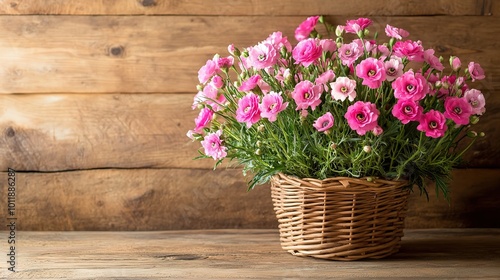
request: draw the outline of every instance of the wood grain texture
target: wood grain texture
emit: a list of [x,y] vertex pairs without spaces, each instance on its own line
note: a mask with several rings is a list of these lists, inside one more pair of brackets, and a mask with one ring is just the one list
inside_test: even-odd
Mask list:
[[[96,170],[50,173],[17,173],[17,193],[16,204],[20,230],[151,230],[241,228],[277,228],[277,221],[273,210],[269,185],[260,186],[250,192],[246,191],[246,181],[239,170],[220,170],[216,171],[196,169],[139,169],[117,170]],[[435,198],[433,186],[429,188],[430,202],[416,193],[411,195],[406,223],[406,228],[463,227],[500,227],[498,202],[500,198],[500,170],[475,169],[473,170],[455,170],[453,174],[451,207],[443,198]],[[1,188],[0,197],[7,197],[6,188]],[[1,207],[0,214],[5,217],[7,208]],[[0,174],[0,178],[7,178],[6,172]]]
[[[4,31],[0,33],[0,93],[81,93],[94,92],[105,93],[128,92],[194,92],[197,82],[197,70],[216,53],[227,55],[227,45],[233,43],[239,47],[251,46],[264,39],[273,31],[280,30],[291,38],[297,25],[304,20],[304,16],[264,17],[231,17],[178,16],[174,17],[156,16],[104,16],[100,17],[86,16],[1,16],[0,27]],[[492,34],[500,33],[500,18],[479,16],[463,17],[436,16],[432,17],[374,17],[374,29],[381,31],[387,23],[407,29],[411,35],[410,39],[423,40],[425,48],[436,48],[436,54],[447,57],[451,54],[459,56],[464,63],[474,60],[482,65],[488,75],[486,80],[482,81],[480,87],[494,93],[500,90],[500,55],[500,41],[489,39]],[[352,17],[341,16],[328,18],[335,24],[343,24]]]
[[[277,230],[245,230],[162,231],[156,232],[18,232],[18,273],[9,273],[6,268],[0,271],[0,277],[11,279],[180,279],[380,279],[498,279],[500,275],[500,229],[451,229],[429,230],[406,230],[399,253],[381,260],[349,262],[334,262],[293,256],[280,248]],[[6,233],[0,232],[0,238],[6,241]]]
[[[194,119],[198,112],[190,109],[194,95],[184,94],[39,94],[35,95],[0,95],[0,170],[5,170],[10,167],[20,171],[55,171],[102,168],[212,168],[215,162],[209,159],[194,160],[201,145],[193,142],[186,137],[186,132],[194,127]],[[484,131],[487,136],[478,139],[474,146],[466,155],[467,165],[474,167],[491,167],[500,168],[500,141],[500,130],[496,129],[496,125],[500,120],[500,95],[489,95],[487,99],[487,113],[476,127],[477,131]]]
[[481,8],[486,0],[464,0],[451,2],[446,0],[429,0],[413,1],[379,0],[375,1],[355,0],[348,1],[338,0],[313,0],[305,1],[283,0],[272,1],[256,0],[252,1],[242,0],[191,0],[187,1],[169,0],[87,0],[83,2],[76,0],[1,0],[0,5],[0,14],[43,14],[66,15],[182,15],[190,14],[203,15],[240,15],[244,16],[253,15],[302,15],[307,16],[316,14],[331,15],[387,15],[393,16],[426,15],[482,15]]

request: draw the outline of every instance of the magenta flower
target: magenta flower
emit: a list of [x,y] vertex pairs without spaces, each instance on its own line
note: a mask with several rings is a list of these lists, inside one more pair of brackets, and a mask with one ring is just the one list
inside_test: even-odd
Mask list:
[[234,57],[230,56],[226,57],[221,57],[217,59],[216,64],[217,62],[217,67],[221,69],[227,69],[234,65]]
[[415,42],[410,40],[406,40],[408,41],[399,41],[394,44],[393,49],[393,53],[397,56],[401,58],[407,57],[410,61],[414,61],[419,62],[424,61],[424,50],[422,46],[420,41]]
[[386,73],[384,67],[384,63],[375,58],[369,57],[359,63],[356,67],[356,75],[364,80],[363,81],[362,84],[367,86],[372,89],[375,89],[380,87],[382,83],[386,78]]
[[385,61],[384,66],[386,73],[386,80],[388,81],[392,81],[399,77],[403,75],[403,71],[404,65],[399,57],[393,57],[387,61]]
[[389,37],[401,40],[403,38],[409,36],[409,32],[403,29],[394,27],[387,24],[385,30],[386,35]]
[[446,123],[446,119],[442,113],[438,111],[434,110],[429,110],[429,112],[423,114],[417,127],[418,130],[424,132],[427,137],[435,138],[439,138],[444,136],[447,129]]
[[227,147],[223,146],[222,144],[223,142],[220,137],[222,135],[222,131],[218,129],[218,131],[214,133],[210,133],[205,136],[204,140],[201,141],[202,146],[204,147],[205,153],[206,155],[210,156],[215,160],[224,159],[227,155]]
[[473,82],[476,80],[481,80],[485,78],[484,71],[480,65],[480,64],[474,62],[470,62],[468,65],[468,72]]
[[313,111],[321,102],[321,94],[323,90],[322,85],[314,85],[311,81],[305,80],[298,83],[295,87],[292,93],[292,97],[295,101],[297,105],[296,110],[305,109],[309,109],[307,108],[311,107]]
[[464,97],[471,106],[472,112],[472,114],[478,115],[482,115],[485,111],[485,99],[481,91],[474,89],[470,89],[466,91],[465,90]]
[[394,96],[398,99],[402,99],[406,100],[410,99],[416,101],[423,99],[427,93],[429,93],[430,88],[426,79],[419,73],[414,73],[411,69],[400,77],[395,80],[392,84],[392,88],[394,89]]
[[238,108],[236,112],[236,120],[239,122],[245,122],[248,129],[254,124],[260,120],[259,100],[258,96],[252,93],[248,93],[247,95],[242,98],[238,101]]
[[424,56],[424,60],[428,65],[429,63],[430,67],[439,71],[442,71],[444,68],[443,64],[439,61],[439,58],[434,55],[435,51],[432,49],[427,49],[426,51],[425,49],[423,56]]
[[399,119],[403,124],[407,124],[411,121],[419,121],[423,111],[423,108],[416,102],[410,99],[405,100],[403,99],[399,99],[392,109],[392,115]]
[[250,65],[257,70],[265,69],[272,66],[276,64],[278,57],[277,51],[272,44],[264,42],[252,47],[249,51],[249,55]]
[[313,17],[309,17],[298,26],[295,31],[295,37],[297,41],[301,41],[309,37],[310,34],[314,29],[318,21],[319,17],[320,16],[311,16]]
[[207,60],[206,64],[199,69],[198,74],[198,78],[200,83],[205,83],[216,74],[219,70],[219,69],[216,62],[212,60]]
[[203,128],[205,128],[211,121],[213,117],[214,112],[210,109],[206,107],[201,109],[199,114],[197,118],[195,120],[195,127],[194,132],[197,133],[201,133]]
[[472,109],[471,104],[468,103],[466,99],[457,97],[447,97],[444,103],[445,109],[444,116],[449,119],[453,120],[457,124],[462,125],[466,125],[469,123],[469,119],[472,113]]
[[367,131],[371,131],[378,126],[377,120],[380,113],[375,104],[368,102],[358,101],[352,105],[348,107],[346,114],[344,115],[351,129],[355,130],[359,135],[365,135]]
[[338,56],[341,60],[342,64],[349,66],[353,65],[354,62],[363,54],[363,50],[358,44],[354,43],[350,43],[348,44],[343,44],[338,50]]
[[292,50],[292,46],[290,42],[288,41],[287,36],[283,37],[282,32],[277,31],[279,32],[274,32],[271,34],[269,36],[265,41],[273,45],[274,48],[279,51],[280,50],[284,47],[289,52],[293,51]]
[[292,52],[292,55],[295,61],[295,64],[302,64],[305,68],[313,63],[320,57],[322,53],[322,49],[319,44],[319,40],[310,38],[301,41],[296,45]]
[[344,101],[347,97],[351,102],[355,99],[356,95],[356,90],[355,92],[356,85],[356,81],[350,79],[346,77],[338,77],[335,82],[331,83],[330,84],[330,85],[332,89],[331,94],[333,99],[338,100]]
[[372,22],[370,19],[366,18],[359,18],[355,20],[348,20],[345,27],[345,32],[349,33],[358,34],[358,32],[362,31],[368,27]]
[[323,132],[327,133],[327,132],[334,124],[334,119],[333,115],[329,112],[327,112],[327,113],[320,117],[315,121],[313,125],[319,132]]
[[261,113],[260,112],[261,117],[266,118],[271,122],[272,122],[276,121],[278,113],[279,113],[287,108],[288,104],[288,102],[283,103],[283,99],[281,95],[281,93],[271,92],[270,93],[265,95],[262,100],[262,102],[259,106]]
[[257,74],[250,77],[246,80],[242,82],[242,83],[238,88],[239,91],[248,92],[252,90],[256,87],[258,83],[261,79],[260,75]]

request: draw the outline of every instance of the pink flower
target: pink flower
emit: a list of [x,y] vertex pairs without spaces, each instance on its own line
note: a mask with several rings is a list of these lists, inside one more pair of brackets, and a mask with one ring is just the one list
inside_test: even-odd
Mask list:
[[213,110],[218,111],[220,110],[222,106],[220,105],[226,102],[225,96],[224,95],[219,93],[218,89],[214,84],[213,82],[209,82],[203,89],[203,95],[199,96],[204,103],[212,107]]
[[228,45],[227,49],[230,54],[232,55],[236,55],[235,52],[236,52],[236,48],[235,48],[234,44],[229,44],[231,45]]
[[363,81],[362,84],[367,86],[372,89],[375,89],[380,87],[382,83],[386,78],[386,73],[384,67],[384,63],[375,58],[369,57],[359,63],[356,67],[356,75],[364,80]]
[[416,101],[423,99],[430,89],[427,80],[419,73],[414,74],[414,73],[411,69],[400,77],[395,80],[392,84],[392,88],[394,89],[394,96],[399,99],[403,99],[406,100],[410,99]]
[[381,127],[377,125],[376,127],[372,129],[372,133],[376,136],[378,136],[382,134],[383,132],[383,131],[382,127]]
[[309,37],[310,34],[314,29],[318,21],[319,17],[320,16],[311,16],[313,17],[309,17],[298,26],[295,31],[295,37],[297,41],[301,41]]
[[226,57],[222,57],[218,58],[216,62],[219,69],[227,69],[234,65],[234,57],[230,56]]
[[313,63],[320,57],[322,53],[322,49],[319,44],[319,40],[310,38],[311,39],[306,39],[299,42],[292,51],[292,55],[295,61],[295,64],[302,64],[305,68]]
[[329,90],[328,89],[327,84],[332,81],[335,77],[333,70],[328,70],[323,73],[317,78],[316,77],[315,84],[317,85],[321,85],[323,86],[325,91]]
[[227,155],[227,147],[223,146],[222,144],[223,142],[220,137],[222,135],[222,131],[218,130],[217,132],[206,135],[204,139],[201,143],[204,148],[206,156],[207,155],[213,157],[214,160],[224,159]]
[[210,109],[205,107],[206,108],[201,109],[201,110],[198,116],[195,120],[195,127],[194,132],[197,133],[201,133],[203,128],[205,128],[211,121],[213,117],[214,112]]
[[457,97],[449,97],[445,99],[444,105],[445,109],[444,116],[449,119],[453,120],[457,124],[462,125],[466,125],[469,123],[469,119],[472,113],[472,109],[471,104],[468,103],[466,99]]
[[245,122],[248,129],[254,124],[260,120],[259,100],[258,96],[252,93],[248,93],[247,95],[241,98],[238,102],[238,108],[236,112],[236,120],[239,122]]
[[330,39],[324,39],[320,40],[320,43],[319,43],[322,48],[323,52],[330,52],[331,54],[337,50],[337,45],[334,40]]
[[352,105],[348,107],[346,114],[344,115],[351,129],[355,130],[359,135],[364,135],[367,131],[371,131],[378,126],[377,120],[380,113],[375,104],[368,102],[358,101]]
[[379,51],[381,55],[379,59],[383,61],[391,54],[391,52],[387,46],[383,45],[378,45],[377,47],[378,53]]
[[362,31],[370,25],[371,25],[372,21],[370,19],[366,18],[359,18],[356,20],[348,20],[345,27],[345,32],[349,33],[358,34],[358,32]]
[[439,138],[445,135],[447,128],[446,123],[446,119],[442,113],[438,111],[431,109],[428,113],[423,114],[417,127],[418,130],[424,132],[427,137],[435,138]]
[[454,56],[450,58],[450,63],[453,70],[453,71],[457,71],[459,70],[461,66],[461,62],[459,58],[455,56]]
[[313,126],[320,132],[324,132],[326,133],[334,124],[334,119],[333,115],[329,112],[327,112],[327,113],[320,117],[314,122]]
[[403,75],[403,71],[404,65],[399,57],[393,57],[389,60],[384,62],[384,66],[386,73],[386,80],[388,81],[392,81],[399,77]]
[[401,40],[403,38],[409,36],[409,32],[403,29],[394,27],[387,24],[385,30],[386,35],[389,37]]
[[250,77],[246,80],[242,82],[242,83],[238,88],[239,91],[248,92],[252,90],[256,87],[258,83],[261,79],[260,75],[257,74]]
[[198,78],[200,83],[205,83],[216,74],[219,70],[219,69],[216,62],[212,60],[207,60],[206,64],[199,69],[198,74]]
[[480,64],[474,62],[470,62],[468,65],[468,72],[473,82],[477,79],[477,80],[481,80],[485,78],[484,71],[480,65]]
[[252,47],[249,51],[249,55],[250,65],[254,67],[257,71],[258,70],[264,69],[272,66],[276,64],[278,57],[277,51],[272,44],[264,42]]
[[216,88],[220,89],[224,85],[224,81],[223,80],[220,76],[217,75],[212,77],[211,84]]
[[439,58],[434,55],[435,51],[432,49],[427,49],[426,51],[425,49],[423,56],[424,56],[424,60],[428,65],[429,63],[430,67],[439,71],[442,71],[444,68],[443,64],[440,62]]
[[472,114],[478,115],[482,115],[485,111],[485,99],[481,91],[474,89],[470,89],[466,91],[465,90],[464,97],[471,106],[472,112]]
[[274,48],[279,51],[284,47],[287,51],[287,52],[291,52],[292,51],[292,47],[286,36],[284,38],[281,32],[278,31],[271,34],[269,36],[265,41],[273,45]]
[[335,82],[331,83],[330,84],[330,85],[332,89],[331,94],[333,99],[338,100],[344,101],[347,97],[352,102],[356,96],[356,90],[355,92],[356,85],[356,81],[350,79],[346,77],[338,77]]
[[349,66],[353,65],[353,64],[363,53],[363,49],[359,47],[359,45],[355,43],[350,43],[348,44],[344,44],[340,47],[338,51],[338,55],[341,60],[342,64]]
[[410,99],[406,100],[402,99],[399,99],[392,109],[392,115],[399,119],[403,124],[407,124],[411,121],[419,121],[420,118],[422,114],[423,108],[416,102]]
[[278,113],[279,113],[287,108],[288,104],[288,102],[283,103],[283,99],[281,95],[281,93],[271,92],[270,93],[264,96],[262,100],[262,102],[259,106],[260,111],[261,111],[260,115],[264,118],[268,118],[269,121],[272,122],[276,121]]
[[324,88],[320,85],[314,85],[311,81],[305,80],[298,83],[295,87],[292,93],[292,97],[295,101],[297,105],[296,110],[305,109],[309,109],[307,108],[311,107],[313,111],[321,102],[321,94]]
[[394,44],[393,49],[394,54],[399,57],[402,58],[406,57],[411,61],[421,62],[424,61],[424,50],[422,46],[420,41],[415,42],[410,40],[406,40],[408,41],[399,41]]

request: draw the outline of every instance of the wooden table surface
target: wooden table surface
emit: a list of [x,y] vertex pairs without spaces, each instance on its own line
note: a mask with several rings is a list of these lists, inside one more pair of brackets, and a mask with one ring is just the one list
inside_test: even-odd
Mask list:
[[[293,256],[281,249],[277,230],[208,230],[141,232],[16,232],[16,273],[11,273],[7,269],[5,260],[1,261],[0,279],[19,279],[203,279],[298,279],[365,278],[396,279],[407,278],[430,279],[500,279],[500,229],[453,229],[411,230],[407,229],[400,252],[386,259],[349,262],[327,261]],[[1,242],[0,253],[6,258],[5,252],[8,248],[6,232],[0,232]]]

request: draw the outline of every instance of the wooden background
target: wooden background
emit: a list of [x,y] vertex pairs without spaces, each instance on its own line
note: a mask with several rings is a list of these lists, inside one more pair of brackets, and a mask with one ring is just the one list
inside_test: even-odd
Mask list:
[[500,160],[500,132],[497,128],[500,112],[500,2],[491,0],[433,0],[411,1],[383,0],[281,0],[275,1],[253,0],[85,0],[0,0],[0,157],[1,215],[5,214],[7,167],[17,170],[17,213],[19,230],[138,230],[224,228],[276,228],[268,185],[247,193],[244,179],[239,170],[212,170],[212,160],[193,161],[198,145],[190,142],[184,133],[193,127],[195,114],[190,108],[196,89],[198,69],[217,52],[225,56],[228,43],[244,48],[262,40],[274,31],[280,30],[294,42],[293,31],[308,15],[324,14],[333,24],[344,24],[346,20],[364,16],[370,17],[380,32],[386,23],[409,30],[411,39],[422,39],[426,48],[435,48],[438,56],[458,55],[464,64],[471,60],[481,63],[488,77],[478,85],[486,96],[487,110],[477,129],[486,133],[466,156],[467,164],[453,172],[452,205],[431,195],[430,203],[416,193],[412,198],[407,228],[441,227],[500,227]]

